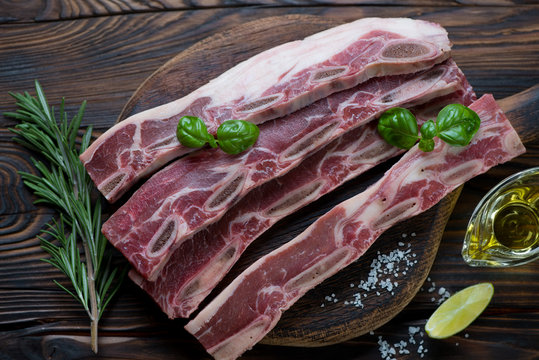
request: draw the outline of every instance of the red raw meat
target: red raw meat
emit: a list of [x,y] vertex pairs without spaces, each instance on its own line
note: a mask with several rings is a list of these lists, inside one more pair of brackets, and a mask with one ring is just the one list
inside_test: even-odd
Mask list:
[[424,21],[401,18],[391,19],[366,18],[321,32],[305,39],[284,44],[261,53],[239,64],[190,94],[180,99],[137,114],[115,125],[102,135],[82,154],[80,158],[100,192],[113,203],[140,178],[153,172],[171,160],[193,150],[180,145],[175,135],[178,120],[185,115],[198,116],[205,121],[212,134],[224,120],[239,118],[258,124],[290,113],[338,91],[351,88],[373,77],[409,73],[427,69],[449,57],[450,45],[446,31],[439,25]]
[[310,289],[359,258],[384,231],[396,223],[424,212],[464,182],[498,164],[509,160],[523,153],[525,149],[515,131],[491,95],[485,95],[470,106],[481,117],[482,125],[469,146],[463,147],[450,146],[437,140],[434,151],[427,153],[418,150],[417,145],[409,151],[376,183],[363,192],[338,205],[321,217],[295,239],[258,260],[241,274],[185,327],[195,336],[215,359],[235,359],[255,344],[276,325],[282,313]]
[[[170,318],[188,317],[214,288],[237,261],[248,245],[279,220],[306,205],[367,170],[405,151],[390,145],[381,138],[377,131],[377,122],[373,121],[361,127],[352,130],[321,149],[287,174],[252,190],[223,216],[220,220],[197,233],[176,249],[154,282],[144,280],[134,269],[129,273],[130,277],[153,298]],[[424,121],[434,118],[444,105],[454,103],[471,104],[476,98],[468,82],[463,81],[461,89],[455,93],[431,101],[412,110],[420,124]]]
[[334,94],[281,119],[266,122],[260,126],[260,135],[254,147],[238,155],[229,155],[218,149],[205,149],[181,158],[157,173],[135,192],[131,198],[104,223],[102,230],[111,243],[120,250],[143,277],[152,281],[175,249],[196,232],[221,218],[227,210],[250,190],[286,173],[315,151],[345,133],[375,118],[389,108],[403,104],[424,103],[433,98],[455,92],[465,77],[452,60],[421,73],[375,78],[352,89]]

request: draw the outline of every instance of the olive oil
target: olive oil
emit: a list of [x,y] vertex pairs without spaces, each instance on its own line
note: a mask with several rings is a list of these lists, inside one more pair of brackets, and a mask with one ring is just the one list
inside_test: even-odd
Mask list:
[[539,168],[532,168],[505,179],[488,193],[477,206],[469,222],[462,252],[463,259],[471,266],[488,266],[499,267],[519,265],[532,261],[539,258]]

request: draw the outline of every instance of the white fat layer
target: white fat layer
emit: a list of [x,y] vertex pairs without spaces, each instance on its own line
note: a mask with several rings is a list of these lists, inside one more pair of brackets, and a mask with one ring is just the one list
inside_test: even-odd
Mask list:
[[507,148],[514,157],[525,152],[525,149],[523,145],[521,140],[516,132],[513,132],[504,138],[504,143]]
[[[374,30],[386,31],[396,33],[408,38],[436,43],[442,52],[450,51],[450,44],[447,39],[447,32],[439,26],[425,21],[402,18],[383,19],[377,18],[366,18],[332,28],[301,40],[284,44],[265,51],[237,65],[190,94],[173,102],[139,113],[123,121],[134,122],[145,118],[164,119],[174,115],[198,98],[208,96],[216,103],[227,103],[241,98],[254,100],[262,96],[268,85],[287,81],[300,71],[322,62],[340,52],[366,34]],[[288,73],[284,77],[279,79],[284,73]],[[231,83],[236,85],[231,87]]]
[[[338,205],[339,208],[344,210],[345,212],[344,218],[350,218],[353,214],[357,212],[362,204],[368,200],[371,196],[375,195],[378,189],[373,184],[361,193],[345,201]],[[375,217],[379,215],[379,212],[373,211],[375,212],[371,215]],[[365,219],[364,223],[368,223],[368,219]],[[372,207],[376,205],[371,205]],[[382,207],[379,208],[382,210]]]

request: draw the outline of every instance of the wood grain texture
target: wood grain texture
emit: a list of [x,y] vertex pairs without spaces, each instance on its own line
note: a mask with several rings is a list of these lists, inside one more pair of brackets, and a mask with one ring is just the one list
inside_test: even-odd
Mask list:
[[510,6],[532,4],[537,4],[532,0],[467,0],[463,1],[451,0],[364,0],[357,1],[351,0],[221,0],[182,0],[178,1],[168,0],[88,0],[84,1],[70,0],[28,0],[22,1],[0,0],[0,23],[53,21],[57,20],[78,19],[88,17],[128,14],[144,12],[155,12],[165,10],[170,11],[211,8],[277,6],[298,7],[339,5],[344,6],[357,5],[366,6],[378,5],[419,6]]
[[[519,92],[539,83],[539,31],[536,25],[537,6],[509,6],[500,7],[391,6],[259,8],[246,7],[97,17],[70,21],[0,25],[0,111],[11,111],[15,108],[6,91],[31,90],[33,79],[39,78],[51,101],[66,96],[72,114],[83,99],[90,99],[84,124],[96,124],[101,131],[112,124],[131,95],[150,74],[178,53],[208,36],[263,17],[290,14],[320,15],[336,21],[350,21],[363,16],[410,16],[439,22],[447,28],[454,46],[453,55],[479,94],[491,92],[499,99]],[[464,230],[475,205],[487,191],[505,176],[528,167],[539,165],[539,144],[533,139],[526,154],[468,182],[464,187],[443,235],[436,259],[427,280],[411,303],[396,318],[373,332],[339,344],[318,348],[301,348],[258,344],[241,359],[380,359],[379,342],[386,341],[391,345],[406,340],[411,355],[396,354],[399,359],[419,359],[418,347],[420,339],[424,340],[425,359],[486,358],[491,359],[537,359],[539,355],[539,280],[539,262],[508,269],[471,268],[464,265],[460,255]],[[210,359],[199,344],[183,330],[184,321],[169,321],[142,291],[128,282],[101,321],[100,353],[95,357],[89,348],[89,323],[80,306],[53,284],[52,279],[63,279],[62,275],[39,259],[43,256],[36,237],[40,229],[53,215],[52,210],[33,206],[32,197],[16,177],[15,170],[34,171],[29,163],[30,154],[12,143],[6,128],[15,123],[11,120],[0,116],[0,208],[0,321],[0,359],[64,359],[87,358],[126,359]],[[422,326],[435,308],[439,288],[443,287],[452,293],[481,281],[491,281],[495,287],[495,295],[486,312],[464,332],[445,340],[432,340],[417,334],[417,344],[409,344],[409,326]],[[518,97],[511,100],[518,108],[509,116],[524,119],[537,119],[538,105]],[[289,224],[291,231],[300,231],[300,223]]]

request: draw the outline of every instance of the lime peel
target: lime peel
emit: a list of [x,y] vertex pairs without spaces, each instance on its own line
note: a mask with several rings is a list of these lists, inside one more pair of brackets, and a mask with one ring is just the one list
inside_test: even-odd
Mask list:
[[494,286],[490,283],[480,283],[469,287],[458,292],[450,297],[436,309],[427,322],[425,326],[426,333],[432,338],[441,339],[449,337],[463,330],[468,326],[482,313],[489,303],[494,292]]

